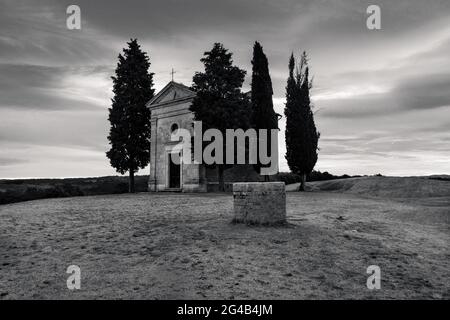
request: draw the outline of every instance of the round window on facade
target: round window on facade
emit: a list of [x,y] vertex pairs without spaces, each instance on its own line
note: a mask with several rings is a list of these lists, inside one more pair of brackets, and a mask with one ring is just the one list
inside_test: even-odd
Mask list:
[[172,123],[171,129],[171,133],[174,133],[177,129],[178,131],[178,125],[179,124],[175,123],[173,125]]

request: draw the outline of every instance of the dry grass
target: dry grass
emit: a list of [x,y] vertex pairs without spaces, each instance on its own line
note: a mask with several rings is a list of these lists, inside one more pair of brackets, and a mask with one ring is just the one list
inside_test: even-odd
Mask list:
[[[438,180],[427,177],[395,177],[373,176],[371,177],[365,177],[341,179],[325,181],[311,182],[307,183],[307,190],[314,191],[321,191],[345,193],[361,195],[366,196],[401,199],[416,198],[446,197],[449,201],[450,206],[450,180]],[[287,191],[294,191],[298,189],[299,183],[287,185]]]
[[[450,299],[449,272],[449,206],[447,197],[430,197],[409,201],[380,198],[365,198],[360,195],[331,192],[310,192],[306,193],[288,193],[287,200],[289,226],[276,228],[252,227],[231,224],[232,198],[230,194],[159,194],[113,195],[40,200],[0,206],[0,299],[77,299],[81,298],[184,299],[239,299],[324,299],[354,298],[358,299],[401,298]],[[366,267],[373,264],[380,266],[382,274],[382,289],[372,292],[366,288]],[[73,264],[81,266],[81,290],[69,291],[66,286],[66,267]]]

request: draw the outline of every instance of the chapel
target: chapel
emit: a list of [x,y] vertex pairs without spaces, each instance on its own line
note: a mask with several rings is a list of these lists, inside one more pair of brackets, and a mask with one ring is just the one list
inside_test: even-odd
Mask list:
[[[179,148],[175,148],[178,142],[171,140],[171,133],[180,128],[189,130],[193,137],[193,127],[194,115],[189,109],[196,93],[183,84],[171,81],[148,102],[147,106],[151,112],[151,136],[150,159],[150,171],[148,185],[148,191],[206,192],[218,190],[217,169],[200,164],[185,164],[181,161],[172,161],[175,154],[182,159]],[[232,182],[257,181],[263,181],[262,177],[255,171],[251,165],[237,165],[224,171],[225,189],[230,191]]]

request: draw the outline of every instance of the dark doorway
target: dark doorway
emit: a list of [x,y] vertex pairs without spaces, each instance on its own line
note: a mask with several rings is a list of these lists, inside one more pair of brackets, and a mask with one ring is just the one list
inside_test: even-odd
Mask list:
[[[169,153],[169,188],[180,188],[180,182],[181,174],[180,176],[181,170],[181,166],[179,163],[181,161],[181,157],[180,153],[177,154],[173,153]],[[174,162],[173,158],[178,158],[178,164]],[[175,157],[173,156],[178,155]]]

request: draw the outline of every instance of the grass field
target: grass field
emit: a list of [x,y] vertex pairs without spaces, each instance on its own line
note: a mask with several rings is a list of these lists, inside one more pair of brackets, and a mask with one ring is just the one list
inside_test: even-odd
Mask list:
[[[287,196],[288,226],[272,228],[232,225],[232,194],[200,194],[148,193],[92,196],[38,200],[0,206],[0,299],[78,299],[82,298],[181,299],[342,299],[346,298],[363,299],[450,299],[449,230],[450,196],[441,190],[450,189],[450,182],[432,180],[426,188],[434,189],[421,197],[408,197],[406,191],[401,195],[398,181],[388,181],[383,178],[362,178],[351,183],[350,179],[331,188],[328,181],[311,184],[312,192],[301,193],[289,192]],[[81,290],[69,291],[66,286],[66,267],[74,264],[81,267]],[[372,291],[366,288],[366,267],[377,264],[381,269],[381,289]],[[372,192],[356,192],[364,186]],[[412,179],[404,185],[418,183]],[[392,191],[386,192],[388,184]],[[378,197],[368,197],[372,193]]]

